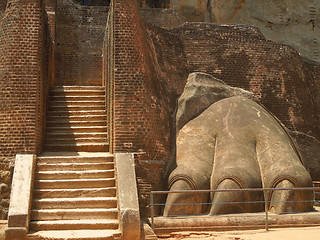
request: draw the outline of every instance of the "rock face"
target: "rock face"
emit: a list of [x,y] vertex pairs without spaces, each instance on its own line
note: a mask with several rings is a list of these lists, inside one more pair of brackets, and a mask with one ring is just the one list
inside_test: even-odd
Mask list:
[[320,181],[320,157],[319,159],[320,153],[320,142],[315,138],[306,134],[300,132],[290,131],[289,132],[301,156],[301,159],[303,164],[311,175],[313,181]]
[[255,97],[253,93],[236,87],[232,87],[228,85],[221,80],[214,77],[205,73],[198,72],[189,74],[187,82],[185,86],[184,91],[178,100],[178,108],[176,118],[176,126],[178,131],[188,122],[199,115],[212,104],[222,99],[231,97],[236,96],[242,96],[253,100],[258,102],[258,98]]
[[318,62],[320,62],[320,39],[319,35],[320,21],[320,0],[287,0],[285,1],[271,0],[258,1],[254,0],[202,0],[198,1],[172,0],[172,5],[173,9],[185,16],[188,21],[208,21],[216,23],[229,23],[249,25],[258,27],[267,39],[286,44],[291,46],[297,50],[302,56]]

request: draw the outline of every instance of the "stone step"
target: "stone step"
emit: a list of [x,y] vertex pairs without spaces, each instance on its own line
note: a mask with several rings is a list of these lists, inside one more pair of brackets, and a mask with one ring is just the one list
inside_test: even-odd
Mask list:
[[79,89],[77,90],[81,89],[80,90],[86,89],[90,90],[95,89],[103,89],[101,90],[105,89],[105,86],[99,86],[83,85],[56,85],[58,86],[53,86],[49,89],[60,90],[58,89],[62,90],[60,89],[69,90],[74,90]]
[[36,172],[36,179],[41,180],[52,180],[57,179],[55,180],[68,179],[87,179],[108,178],[114,178],[114,170],[90,170],[88,171],[42,171]]
[[92,106],[101,105],[105,106],[105,100],[101,100],[95,101],[97,100],[92,100],[84,99],[86,100],[74,101],[70,100],[66,100],[58,101],[59,100],[54,101],[50,101],[50,107],[63,106]]
[[40,164],[48,164],[53,163],[57,164],[64,163],[88,163],[86,164],[93,163],[113,163],[114,158],[112,154],[108,155],[106,153],[102,154],[97,153],[93,154],[90,155],[92,156],[71,155],[62,155],[67,153],[60,153],[62,154],[58,156],[52,155],[46,155],[38,156],[37,159],[37,163]]
[[80,90],[67,90],[55,89],[51,89],[49,93],[50,96],[92,96],[105,95],[105,91],[103,90],[98,90],[100,89],[94,90],[84,90],[86,89]]
[[84,100],[85,101],[91,100],[98,101],[104,101],[106,100],[106,96],[105,95],[101,95],[81,96],[73,96],[55,95],[51,95],[50,97],[50,101],[80,101]]
[[64,117],[68,117],[72,116],[77,117],[83,117],[95,115],[106,115],[106,110],[104,109],[102,110],[84,110],[70,111],[66,110],[52,111],[48,111],[48,115],[47,113],[48,118],[55,117],[59,117],[57,118]]
[[96,170],[109,170],[114,169],[114,163],[110,162],[111,163],[106,162],[108,163],[71,163],[43,164],[37,164],[37,171],[77,171]]
[[86,229],[88,230],[74,230],[70,231],[66,230],[65,231],[61,230],[53,231],[43,231],[30,234],[28,234],[28,240],[42,240],[46,239],[55,240],[115,240],[115,238],[121,237],[121,234],[119,230],[90,230]]
[[63,220],[41,221],[31,221],[30,224],[30,229],[35,231],[52,230],[74,230],[93,229],[95,230],[100,229],[118,229],[118,220],[110,219],[104,219],[92,220],[88,219],[90,220]]
[[47,133],[56,133],[60,134],[65,133],[83,133],[102,132],[106,132],[108,131],[107,126],[90,126],[72,127],[74,126],[68,127],[60,127],[51,126],[47,127]]
[[84,198],[52,198],[34,199],[33,202],[33,209],[65,209],[98,208],[117,208],[117,198],[115,197],[88,197]]
[[99,209],[94,209],[90,208],[92,209],[54,209],[36,210],[32,210],[31,213],[31,221],[38,220],[36,221],[51,220],[74,220],[95,219],[117,219],[118,215],[118,209],[116,208],[105,209],[97,208]]
[[98,110],[102,111],[105,110],[105,105],[103,104],[101,105],[88,105],[83,106],[79,105],[72,105],[68,106],[62,105],[50,105],[48,109],[51,111],[89,111]]
[[106,188],[92,188],[72,189],[34,189],[33,194],[34,198],[64,198],[93,197],[116,197],[116,188],[114,187],[108,187]]
[[48,127],[52,126],[57,127],[72,127],[89,126],[107,126],[107,122],[104,120],[93,120],[87,121],[89,120],[77,121],[71,121],[67,119],[68,120],[59,120],[51,121],[49,120],[47,121],[47,125]]
[[114,187],[115,185],[115,179],[113,178],[99,178],[97,179],[71,179],[51,180],[35,180],[34,183],[34,188],[37,189],[71,189],[90,188],[97,188],[102,187],[100,188],[110,187]]
[[48,115],[47,118],[47,122],[52,121],[107,121],[107,117],[106,113],[95,113],[97,114],[89,115],[78,115],[73,116],[65,115]]
[[86,138],[90,137],[95,138],[107,138],[108,136],[107,132],[81,132],[63,131],[55,131],[53,132],[47,132],[46,135],[47,138],[68,138]]
[[54,143],[65,144],[69,144],[84,143],[88,142],[93,143],[102,143],[102,142],[106,143],[108,142],[108,138],[104,137],[105,138],[96,137],[80,138],[76,138],[71,135],[68,135],[70,136],[64,138],[51,136],[52,137],[46,138],[45,143],[49,145],[56,144]]
[[93,142],[87,141],[89,142],[85,142],[77,143],[79,142],[73,143],[45,143],[44,147],[45,151],[54,151],[58,152],[63,151],[73,151],[71,152],[78,151],[97,152],[108,152],[109,150],[109,143],[105,142]]

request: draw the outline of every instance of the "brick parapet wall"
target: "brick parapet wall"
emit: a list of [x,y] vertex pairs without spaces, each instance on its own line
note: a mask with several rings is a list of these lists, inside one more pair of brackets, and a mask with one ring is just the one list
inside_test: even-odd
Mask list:
[[56,19],[56,57],[55,61],[56,69],[56,85],[102,85],[102,51],[108,10],[108,6],[82,6],[71,0],[57,0]]
[[[48,76],[46,67],[48,63],[46,58],[48,50],[47,43],[51,41],[50,36],[45,35],[46,23],[46,18],[44,14],[44,3],[40,0],[9,0],[7,8],[0,24],[0,130],[1,134],[0,139],[0,159],[2,163],[0,170],[1,177],[0,182],[10,193],[10,177],[11,173],[10,162],[13,162],[14,156],[19,153],[25,153],[34,154],[41,152],[43,130],[45,114],[45,99]],[[2,203],[8,203],[9,194],[1,197],[1,204],[2,218],[6,217],[7,205]]]
[[[110,137],[112,141],[111,147],[111,151],[116,152],[131,152],[135,153],[137,176],[142,179],[146,180],[144,185],[141,189],[140,196],[145,194],[145,189],[164,189],[164,184],[163,177],[166,164],[169,158],[170,146],[170,98],[167,93],[167,75],[162,72],[155,60],[157,52],[148,30],[144,26],[139,14],[136,1],[116,0],[110,6],[110,10],[108,22],[108,32],[106,36],[107,40],[105,46],[105,71],[106,89],[110,94],[108,110],[109,120],[109,128],[112,128]],[[170,51],[169,48],[164,47],[162,48]],[[173,49],[170,53],[176,53]],[[113,44],[113,48],[109,46]]]

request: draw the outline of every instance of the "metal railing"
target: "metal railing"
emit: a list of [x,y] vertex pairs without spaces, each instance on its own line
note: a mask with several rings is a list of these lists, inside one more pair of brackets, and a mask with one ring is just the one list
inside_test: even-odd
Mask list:
[[[154,213],[154,206],[177,205],[204,205],[223,204],[227,205],[228,204],[251,204],[264,203],[265,221],[265,228],[267,232],[269,229],[269,223],[268,204],[273,203],[285,202],[290,203],[306,202],[311,202],[315,205],[319,205],[320,201],[319,202],[320,196],[320,187],[303,187],[299,188],[259,188],[237,189],[232,189],[198,190],[191,190],[169,191],[150,191],[150,199],[151,221],[151,226],[154,230],[154,218],[156,217]],[[200,203],[177,203],[173,204],[159,203],[154,203],[154,195],[160,195],[172,193],[204,193],[227,192],[250,192],[248,191],[263,192],[264,194],[264,201],[253,201],[247,202],[249,201],[239,202],[224,202],[214,203],[210,202]],[[313,200],[289,201],[274,201],[268,200],[269,193],[275,191],[288,191],[286,190],[301,191],[313,191],[314,196]],[[288,213],[297,213],[295,212],[285,212]],[[205,216],[203,215],[197,215],[200,216]],[[196,215],[191,215],[194,216]]]

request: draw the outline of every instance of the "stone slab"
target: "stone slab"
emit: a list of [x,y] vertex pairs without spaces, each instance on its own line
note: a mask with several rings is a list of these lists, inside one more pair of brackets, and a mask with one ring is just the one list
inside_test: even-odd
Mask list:
[[28,229],[31,201],[32,186],[34,175],[36,160],[36,155],[16,155],[11,194],[8,218],[8,228],[15,227],[23,227]]
[[124,240],[133,240],[140,239],[140,219],[138,197],[135,169],[134,158],[133,154],[120,153],[116,153],[115,156],[116,173],[118,186],[118,196],[120,215],[120,227],[122,231],[123,237]]

